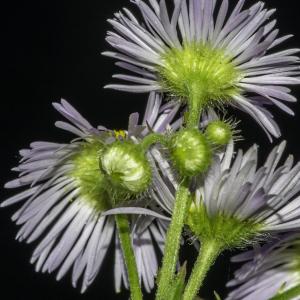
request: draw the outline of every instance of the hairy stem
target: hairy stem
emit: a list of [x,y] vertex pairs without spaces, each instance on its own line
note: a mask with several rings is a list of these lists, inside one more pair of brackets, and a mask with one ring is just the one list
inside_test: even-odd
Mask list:
[[277,295],[270,299],[271,300],[291,300],[298,297],[300,294],[300,285],[298,285],[284,292]]
[[130,235],[130,228],[128,218],[126,215],[116,215],[115,218],[117,226],[122,249],[127,271],[129,282],[130,288],[131,300],[143,300],[142,292],[140,286],[138,272],[137,268]]
[[189,128],[198,128],[199,126],[202,108],[202,98],[200,94],[194,91],[197,89],[192,89],[190,93],[190,96],[188,100],[188,109],[186,123],[186,127]]
[[175,204],[171,222],[167,234],[164,254],[162,268],[160,271],[157,294],[156,297],[157,300],[167,300],[168,298],[170,284],[174,278],[178,257],[180,245],[181,235],[186,215],[188,209],[190,192],[189,191],[189,180],[184,180],[179,187],[176,195]]
[[161,134],[155,133],[150,133],[152,134],[148,134],[142,141],[141,144],[144,150],[146,151],[153,145],[158,143],[163,145],[167,144],[167,140],[166,136]]
[[185,289],[182,300],[190,300],[195,299],[197,295],[210,268],[214,263],[221,251],[221,247],[216,241],[212,240],[202,241],[200,251],[192,272]]

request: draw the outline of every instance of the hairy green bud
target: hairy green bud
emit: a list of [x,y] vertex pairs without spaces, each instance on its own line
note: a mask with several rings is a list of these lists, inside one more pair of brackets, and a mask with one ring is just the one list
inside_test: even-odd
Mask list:
[[170,151],[171,155],[171,158],[180,174],[183,176],[190,177],[195,176],[207,170],[210,165],[212,157],[212,152],[209,144],[207,140],[203,134],[197,129],[185,129],[175,134],[171,141],[171,147]]
[[206,129],[205,134],[208,140],[214,145],[219,146],[223,146],[229,143],[233,136],[232,131],[230,124],[220,120],[216,120],[218,121],[213,121],[209,123]]
[[116,141],[107,147],[101,156],[101,168],[114,188],[114,193],[120,195],[135,196],[147,190],[151,182],[151,173],[152,175],[151,167],[146,157],[144,152],[140,146],[129,141]]
[[77,184],[81,195],[84,200],[88,202],[91,206],[99,211],[103,211],[108,209],[112,207],[107,191],[106,187],[106,183],[105,176],[99,167],[99,157],[104,148],[102,142],[95,140],[91,140],[90,142],[84,143],[81,145],[74,156],[70,158],[73,168],[69,175]]

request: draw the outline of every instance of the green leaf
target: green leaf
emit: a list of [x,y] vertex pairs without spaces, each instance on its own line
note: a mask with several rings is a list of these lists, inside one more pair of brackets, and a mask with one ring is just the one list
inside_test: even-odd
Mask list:
[[217,292],[215,291],[214,290],[214,295],[216,300],[221,300],[221,298]]

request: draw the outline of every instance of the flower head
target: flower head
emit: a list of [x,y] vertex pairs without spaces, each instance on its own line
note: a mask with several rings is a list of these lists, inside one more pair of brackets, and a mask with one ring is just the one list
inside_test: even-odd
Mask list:
[[[270,153],[264,165],[257,169],[258,148],[255,144],[245,154],[240,149],[234,159],[233,144],[229,144],[225,152],[218,155],[205,175],[198,178],[191,187],[194,196],[186,221],[189,229],[199,240],[212,239],[219,242],[223,248],[228,249],[253,244],[256,239],[264,239],[266,235],[300,228],[299,194],[300,188],[299,180],[300,176],[300,164],[293,165],[293,157],[289,156],[283,164],[279,166],[285,147],[284,141]],[[172,168],[159,150],[153,149],[152,153],[161,171],[155,171],[153,179],[155,183],[155,188],[152,192],[152,196],[167,213],[172,214],[174,202],[174,195],[178,186],[177,175],[173,173]]]
[[[11,189],[26,187],[23,191],[1,203],[1,207],[24,202],[23,206],[11,217],[17,224],[22,226],[17,235],[17,239],[21,241],[25,240],[30,243],[41,238],[40,242],[33,254],[31,262],[36,264],[36,270],[50,273],[58,270],[57,279],[60,280],[72,267],[72,285],[76,286],[80,278],[82,278],[82,293],[93,282],[101,267],[110,245],[114,241],[115,223],[113,217],[102,215],[105,211],[115,205],[108,187],[107,174],[100,169],[99,160],[102,153],[106,151],[107,147],[120,142],[123,137],[137,140],[149,132],[150,128],[159,132],[164,131],[177,112],[178,106],[161,111],[161,97],[152,93],[149,99],[147,110],[143,124],[138,126],[138,114],[131,114],[128,131],[120,135],[101,126],[95,128],[74,109],[69,103],[64,100],[60,103],[54,103],[55,109],[63,115],[69,122],[57,122],[55,126],[75,134],[78,138],[67,144],[44,142],[35,142],[31,144],[29,149],[21,150],[21,160],[19,165],[13,170],[19,173],[18,178],[7,183],[4,187]],[[132,220],[132,233],[133,245],[135,253],[143,253],[144,260],[137,256],[138,268],[141,280],[148,292],[153,286],[153,278],[157,269],[157,260],[154,243],[156,238],[161,249],[163,245],[164,227],[160,221],[140,217]],[[118,246],[119,242],[116,234],[116,256],[115,271],[116,289],[120,291],[122,279],[128,288],[127,277]]]
[[[234,287],[226,299],[231,300],[240,300],[238,299],[249,300],[254,299],[267,300],[271,299],[277,295],[280,295],[288,291],[295,291],[294,296],[288,299],[299,299],[300,293],[296,291],[300,284],[300,262],[299,251],[300,241],[298,232],[282,236],[270,243],[265,245],[259,249],[249,251],[236,256],[231,260],[234,262],[244,262],[243,266],[235,272],[235,278],[226,285],[229,287]],[[280,299],[287,299],[284,296]]]
[[269,20],[276,10],[267,10],[261,1],[243,10],[245,0],[240,0],[230,13],[228,0],[217,1],[203,0],[175,0],[173,12],[169,15],[165,0],[160,1],[154,0],[148,2],[141,0],[133,0],[144,18],[144,24],[138,21],[131,12],[126,9],[122,12],[115,14],[115,18],[109,20],[115,31],[108,33],[107,40],[110,45],[115,48],[117,52],[104,52],[104,55],[115,58],[118,66],[132,73],[132,75],[120,74],[113,77],[127,82],[123,84],[111,84],[106,87],[124,91],[135,92],[162,91],[177,98],[182,102],[197,101],[202,108],[223,104],[228,104],[241,110],[253,117],[269,136],[280,137],[280,131],[272,116],[264,106],[268,104],[274,105],[286,112],[293,115],[293,111],[284,103],[296,101],[286,86],[299,84],[299,58],[295,55],[300,49],[292,49],[275,52],[274,48],[292,36],[278,37],[279,30],[275,28],[276,20]]

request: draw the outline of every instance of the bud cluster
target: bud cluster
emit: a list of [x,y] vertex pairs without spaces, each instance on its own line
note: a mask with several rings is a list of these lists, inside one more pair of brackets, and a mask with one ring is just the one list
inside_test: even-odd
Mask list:
[[209,167],[211,163],[214,150],[229,143],[233,136],[230,124],[223,121],[217,120],[209,123],[204,133],[203,133],[196,128],[182,130],[177,133],[171,138],[170,149],[171,158],[176,168],[180,174],[185,177],[191,177],[196,176],[206,171]]

